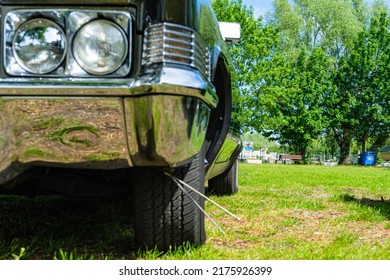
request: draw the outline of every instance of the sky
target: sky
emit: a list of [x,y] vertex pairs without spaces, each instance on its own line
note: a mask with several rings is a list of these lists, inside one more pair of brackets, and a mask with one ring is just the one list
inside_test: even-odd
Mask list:
[[273,0],[243,0],[243,3],[248,6],[253,6],[254,8],[254,12],[255,16],[265,15],[267,12],[272,10],[272,4]]
[[[248,6],[253,6],[254,8],[254,13],[256,17],[261,15],[265,15],[267,12],[272,11],[272,6],[273,0],[243,0],[243,3]],[[366,0],[366,1],[370,6],[375,1],[373,0]],[[390,8],[390,0],[385,0],[385,1]]]

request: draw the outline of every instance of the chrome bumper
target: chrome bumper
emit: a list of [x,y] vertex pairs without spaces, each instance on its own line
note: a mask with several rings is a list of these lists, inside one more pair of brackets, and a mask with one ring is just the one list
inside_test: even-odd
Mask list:
[[196,71],[181,70],[166,68],[131,81],[111,81],[110,84],[96,86],[72,80],[67,84],[63,81],[52,81],[53,85],[47,86],[40,83],[17,81],[0,81],[0,184],[4,184],[32,166],[43,166],[106,169],[125,168],[135,166],[175,166],[181,164],[199,152],[204,140],[208,122],[210,109],[218,103],[213,87],[202,79]]

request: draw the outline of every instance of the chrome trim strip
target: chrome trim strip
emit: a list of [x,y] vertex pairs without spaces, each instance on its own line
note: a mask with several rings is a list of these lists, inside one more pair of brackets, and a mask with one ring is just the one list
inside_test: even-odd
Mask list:
[[[134,89],[129,90],[132,92],[137,91],[135,92],[154,93],[163,92],[168,94],[189,96],[190,97],[195,97],[203,101],[207,105],[213,108],[217,106],[219,100],[213,85],[205,80],[199,73],[198,71],[194,71],[164,66],[150,66],[149,68],[142,76],[138,77],[134,84]],[[141,86],[142,90],[137,89]]]
[[211,164],[208,168],[205,176],[206,180],[208,180],[216,176],[221,174],[230,168],[234,163],[238,156],[240,152],[242,147],[242,143],[240,139],[233,135],[228,133],[220,150],[215,160]]
[[211,107],[215,108],[219,102],[213,85],[205,80],[197,71],[163,66],[152,66],[147,72],[139,76],[135,79],[114,79],[110,80],[94,79],[45,79],[44,84],[42,79],[13,78],[9,79],[0,79],[0,96],[85,96],[119,96],[126,97],[160,93],[164,94],[178,95],[198,98]]

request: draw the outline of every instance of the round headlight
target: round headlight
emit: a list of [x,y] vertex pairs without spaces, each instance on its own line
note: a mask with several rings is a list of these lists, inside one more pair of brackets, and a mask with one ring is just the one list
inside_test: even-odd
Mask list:
[[81,28],[74,37],[73,44],[73,54],[75,59],[82,69],[91,74],[98,75],[104,75],[112,73],[121,67],[126,58],[128,50],[128,43],[125,32],[116,24],[108,20],[100,19],[88,23]]
[[15,33],[13,40],[13,54],[18,64],[25,70],[34,74],[45,74],[53,71],[60,66],[65,57],[67,45],[65,34],[59,25],[48,19],[38,18],[29,21],[20,26],[20,28]]

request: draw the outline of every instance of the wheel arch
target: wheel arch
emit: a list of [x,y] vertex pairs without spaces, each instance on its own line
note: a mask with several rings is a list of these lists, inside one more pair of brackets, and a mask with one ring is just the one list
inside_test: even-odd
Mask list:
[[231,119],[232,107],[232,92],[231,77],[229,67],[229,59],[218,49],[213,53],[215,58],[213,61],[213,81],[219,100],[217,107],[211,110],[209,125],[206,135],[206,158],[209,163],[212,163],[216,158],[228,133]]

